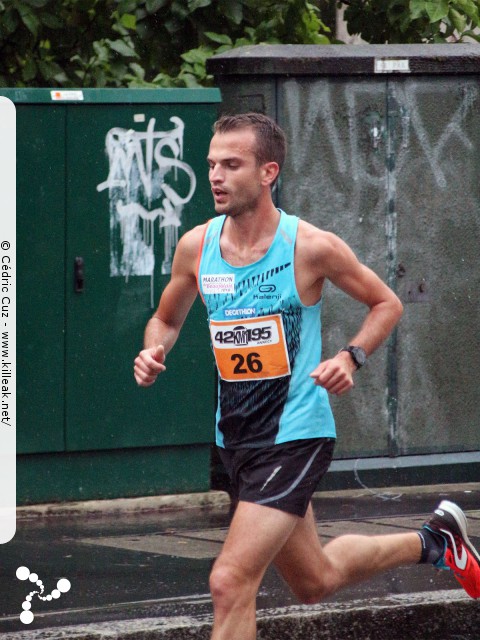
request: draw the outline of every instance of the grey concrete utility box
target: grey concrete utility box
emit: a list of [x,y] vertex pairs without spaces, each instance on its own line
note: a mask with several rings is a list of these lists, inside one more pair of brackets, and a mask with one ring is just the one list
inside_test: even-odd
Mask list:
[[[441,461],[451,470],[453,463],[476,462],[480,460],[480,409],[479,404],[480,316],[480,45],[367,45],[363,46],[265,45],[239,48],[211,58],[207,66],[222,92],[222,112],[259,110],[273,116],[286,131],[289,141],[289,156],[276,194],[278,206],[342,237],[365,262],[396,290],[406,306],[403,319],[389,342],[380,349],[357,376],[355,389],[345,397],[333,399],[339,434],[337,457],[353,460],[367,458],[390,461],[393,469],[403,457],[429,457],[431,470]],[[332,287],[327,287],[324,304],[324,358],[332,355],[353,337],[364,314],[363,308]],[[456,479],[466,479],[468,465],[458,463]]]

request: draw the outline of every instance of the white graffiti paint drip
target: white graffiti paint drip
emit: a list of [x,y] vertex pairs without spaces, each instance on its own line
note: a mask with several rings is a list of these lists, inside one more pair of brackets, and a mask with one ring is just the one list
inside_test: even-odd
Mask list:
[[178,242],[178,230],[181,224],[183,206],[191,200],[196,188],[196,177],[192,167],[182,160],[183,152],[184,122],[174,115],[170,120],[174,127],[169,131],[155,131],[155,118],[150,118],[145,133],[116,127],[111,129],[106,136],[106,150],[109,161],[109,174],[107,180],[97,185],[97,191],[109,190],[110,210],[110,276],[152,276],[155,264],[154,244],[155,240],[154,222],[158,220],[158,233],[164,235],[164,253],[160,272],[170,274],[174,250]]
[[66,593],[71,589],[71,584],[69,580],[65,578],[62,578],[58,580],[56,588],[52,590],[50,594],[43,596],[44,590],[43,582],[36,573],[32,572],[25,566],[20,566],[16,572],[16,576],[19,580],[24,581],[28,580],[33,583],[38,587],[38,590],[34,590],[29,593],[22,604],[23,611],[20,615],[20,621],[24,624],[30,624],[34,620],[34,616],[31,610],[33,596],[37,595],[38,599],[42,601],[50,601],[54,599],[58,599],[62,593]]

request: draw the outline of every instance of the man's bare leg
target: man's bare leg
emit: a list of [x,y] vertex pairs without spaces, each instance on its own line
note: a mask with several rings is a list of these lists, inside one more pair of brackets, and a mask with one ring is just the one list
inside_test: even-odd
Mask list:
[[240,501],[234,516],[222,551],[214,565],[210,578],[210,586],[214,607],[214,620],[212,640],[254,640],[256,636],[256,597],[259,586],[266,570],[285,543],[301,518],[276,509]]
[[378,536],[346,535],[334,539],[323,547],[320,542],[311,504],[305,518],[298,521],[288,540],[274,560],[275,564],[297,597],[304,603],[314,603],[346,586],[361,582],[387,570],[404,565],[416,564],[421,558],[421,540],[416,532]]
[[256,596],[260,583],[269,564],[273,561],[293,591],[302,602],[313,603],[345,586],[359,582],[394,567],[418,563],[421,553],[421,541],[416,532],[378,536],[345,535],[335,539],[322,548],[317,532],[311,505],[304,519],[270,508],[250,503],[240,502],[232,522],[224,547],[212,570],[210,585],[214,606],[214,623],[212,640],[254,640],[256,636]]

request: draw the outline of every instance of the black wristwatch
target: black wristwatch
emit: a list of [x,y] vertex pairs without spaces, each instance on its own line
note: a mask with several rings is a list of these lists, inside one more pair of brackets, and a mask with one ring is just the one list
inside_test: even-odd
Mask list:
[[349,352],[355,365],[358,370],[365,364],[367,358],[365,350],[360,347],[351,345],[347,347],[340,350]]

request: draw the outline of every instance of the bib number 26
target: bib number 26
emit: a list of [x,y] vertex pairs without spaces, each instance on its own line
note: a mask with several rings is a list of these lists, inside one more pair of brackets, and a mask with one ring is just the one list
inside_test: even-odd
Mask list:
[[210,333],[216,362],[220,378],[228,382],[235,382],[271,379],[290,375],[290,366],[282,318],[281,314],[224,321],[210,320]]
[[260,359],[260,354],[253,352],[246,355],[246,358],[243,354],[237,353],[232,354],[231,360],[236,363],[232,373],[239,375],[248,373],[249,371],[253,373],[258,373],[262,371],[263,367],[262,363]]

